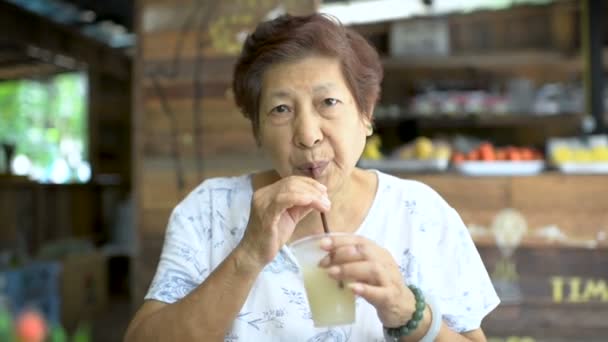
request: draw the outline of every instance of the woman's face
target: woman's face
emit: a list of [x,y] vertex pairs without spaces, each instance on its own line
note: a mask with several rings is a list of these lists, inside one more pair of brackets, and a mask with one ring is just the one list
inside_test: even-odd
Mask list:
[[301,175],[314,177],[327,186],[331,190],[340,188],[350,176],[363,150],[366,136],[369,132],[369,116],[360,114],[342,73],[339,59],[317,56],[310,56],[290,62],[277,64],[268,69],[263,76],[260,104],[260,143],[273,162],[273,166],[280,176]]

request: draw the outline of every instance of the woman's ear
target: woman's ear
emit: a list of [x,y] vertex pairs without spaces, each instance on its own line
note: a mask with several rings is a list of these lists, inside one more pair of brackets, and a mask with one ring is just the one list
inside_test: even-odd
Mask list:
[[371,122],[367,122],[366,125],[366,136],[370,137],[373,133],[373,126]]
[[[372,114],[363,113],[362,116],[363,123],[366,129],[366,136],[370,137],[373,133],[373,119]],[[369,112],[372,113],[374,112]]]

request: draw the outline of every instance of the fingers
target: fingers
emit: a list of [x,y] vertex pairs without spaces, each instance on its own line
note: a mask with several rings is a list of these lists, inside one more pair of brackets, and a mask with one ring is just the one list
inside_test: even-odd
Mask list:
[[344,281],[352,291],[375,307],[382,322],[401,322],[404,302],[412,302],[404,293],[405,286],[398,266],[390,252],[365,237],[354,235],[339,235],[326,238],[321,241],[321,247],[330,253],[320,261],[319,266],[327,268],[328,275],[334,279]]
[[389,293],[385,288],[378,286],[355,282],[352,282],[347,285],[355,294],[363,298],[375,307],[381,307],[385,306],[385,304],[390,302],[391,300]]
[[276,195],[276,199],[278,203],[282,204],[283,208],[287,208],[296,205],[312,205],[319,210],[325,211],[329,208],[331,204],[328,197],[327,189],[324,185],[313,179],[305,177],[297,177],[289,177],[279,184],[277,184],[278,188]]
[[374,285],[383,286],[388,284],[388,272],[381,264],[368,261],[358,261],[339,265],[330,266],[327,270],[328,274],[333,278],[340,280],[351,281]]
[[323,184],[321,183],[317,180],[313,178],[309,177],[295,176],[293,176],[289,178],[294,178],[300,180],[313,186],[321,191],[323,191],[325,194],[327,191],[327,187]]
[[[360,247],[369,245],[370,241],[360,236],[353,234],[348,234],[346,235],[340,235],[324,238],[321,242],[321,247],[324,249],[329,251],[346,246],[355,245]],[[364,247],[362,248],[368,248]]]
[[282,213],[286,210],[295,207],[301,207],[299,211],[308,211],[312,208],[324,212],[328,211],[331,205],[327,193],[327,188],[316,180],[305,177],[292,176],[294,177],[288,177],[254,194],[254,201],[259,204],[258,209],[272,217]]
[[311,207],[317,210],[324,212],[329,210],[331,206],[331,202],[327,196],[315,193],[299,192],[284,192],[276,195],[275,206],[275,212],[282,212],[283,210],[291,208],[295,206],[304,207]]
[[368,256],[367,253],[367,249],[364,245],[357,244],[353,245],[348,245],[332,249],[329,254],[320,261],[319,266],[326,267],[332,264],[338,265],[351,262],[360,261],[366,260]]

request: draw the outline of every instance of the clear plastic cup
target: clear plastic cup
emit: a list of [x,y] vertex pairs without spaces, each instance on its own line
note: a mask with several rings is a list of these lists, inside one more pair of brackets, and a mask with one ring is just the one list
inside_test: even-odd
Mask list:
[[321,249],[320,244],[321,239],[328,236],[345,235],[345,233],[330,233],[310,236],[293,242],[290,246],[302,270],[306,292],[312,315],[313,322],[315,327],[322,327],[349,324],[355,322],[355,297],[351,289],[344,284],[330,277],[327,273],[327,269],[319,267],[319,263],[323,257],[327,256],[327,251]]

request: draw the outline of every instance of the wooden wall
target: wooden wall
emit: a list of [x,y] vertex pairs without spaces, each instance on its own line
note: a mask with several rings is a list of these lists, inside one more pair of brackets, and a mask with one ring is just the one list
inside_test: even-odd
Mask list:
[[56,240],[73,238],[86,239],[97,245],[106,244],[111,237],[111,227],[115,223],[116,203],[107,200],[118,197],[126,190],[119,185],[83,184],[39,184],[20,177],[0,176],[0,221],[2,225],[0,232],[0,248],[13,249],[25,248],[33,257],[45,243]]
[[89,91],[88,107],[89,111],[89,129],[90,141],[89,152],[95,181],[117,183],[123,186],[126,190],[130,188],[132,168],[132,140],[131,136],[132,124],[132,83],[131,64],[129,64],[128,71],[120,77],[110,74],[101,72],[97,69],[91,69],[87,72]]
[[[455,174],[418,175],[400,174],[403,178],[419,180],[429,185],[441,194],[459,213],[470,229],[486,267],[503,302],[484,322],[483,328],[496,342],[603,341],[608,334],[608,273],[608,202],[603,199],[608,192],[608,176],[577,176],[554,173],[548,173],[530,177],[467,177]],[[517,211],[525,220],[527,230],[510,255],[505,256],[493,232],[497,215],[507,208]]]
[[253,139],[249,122],[238,111],[231,98],[230,85],[233,66],[240,48],[239,37],[253,28],[257,22],[275,12],[285,10],[295,14],[312,13],[317,1],[270,0],[201,1],[189,0],[142,0],[137,3],[137,26],[139,41],[135,65],[135,117],[134,132],[135,146],[134,155],[135,167],[136,217],[141,243],[141,253],[135,267],[137,271],[135,294],[139,300],[147,289],[157,263],[168,218],[171,210],[185,195],[205,178],[220,175],[239,174],[247,170],[262,168],[264,164]]
[[[55,54],[75,60],[73,68],[59,67],[49,64],[51,59],[42,59],[31,66],[48,64],[48,74],[62,72],[82,72],[88,75],[88,108],[89,160],[92,166],[93,178],[90,184],[57,185],[32,183],[23,177],[0,175],[0,247],[15,248],[21,238],[32,255],[46,242],[56,239],[75,237],[89,239],[98,245],[108,242],[116,204],[108,199],[128,192],[131,176],[131,151],[130,130],[132,101],[131,96],[131,59],[121,50],[113,49],[94,39],[84,35],[76,29],[63,25],[7,2],[0,1],[0,29],[3,33],[2,39],[18,46],[33,46],[46,51],[52,58]],[[47,75],[35,67],[23,69],[19,67],[19,58],[3,66],[5,70],[22,70],[13,76],[37,78]]]
[[[602,231],[608,234],[608,201],[601,200],[608,192],[608,176],[602,175],[565,175],[558,173],[546,173],[541,175],[529,177],[468,177],[457,174],[414,175],[410,174],[398,174],[399,177],[419,180],[429,185],[440,193],[459,213],[467,224],[487,228],[491,226],[496,214],[503,209],[512,208],[518,211],[525,217],[529,230],[522,243],[532,246],[549,244],[536,234],[539,229],[554,226],[558,227],[568,238],[557,245],[576,247],[586,247],[586,242],[598,239]],[[480,244],[493,244],[493,236],[485,236],[480,233],[475,237]],[[598,241],[598,247],[608,247],[608,235],[605,240]]]

